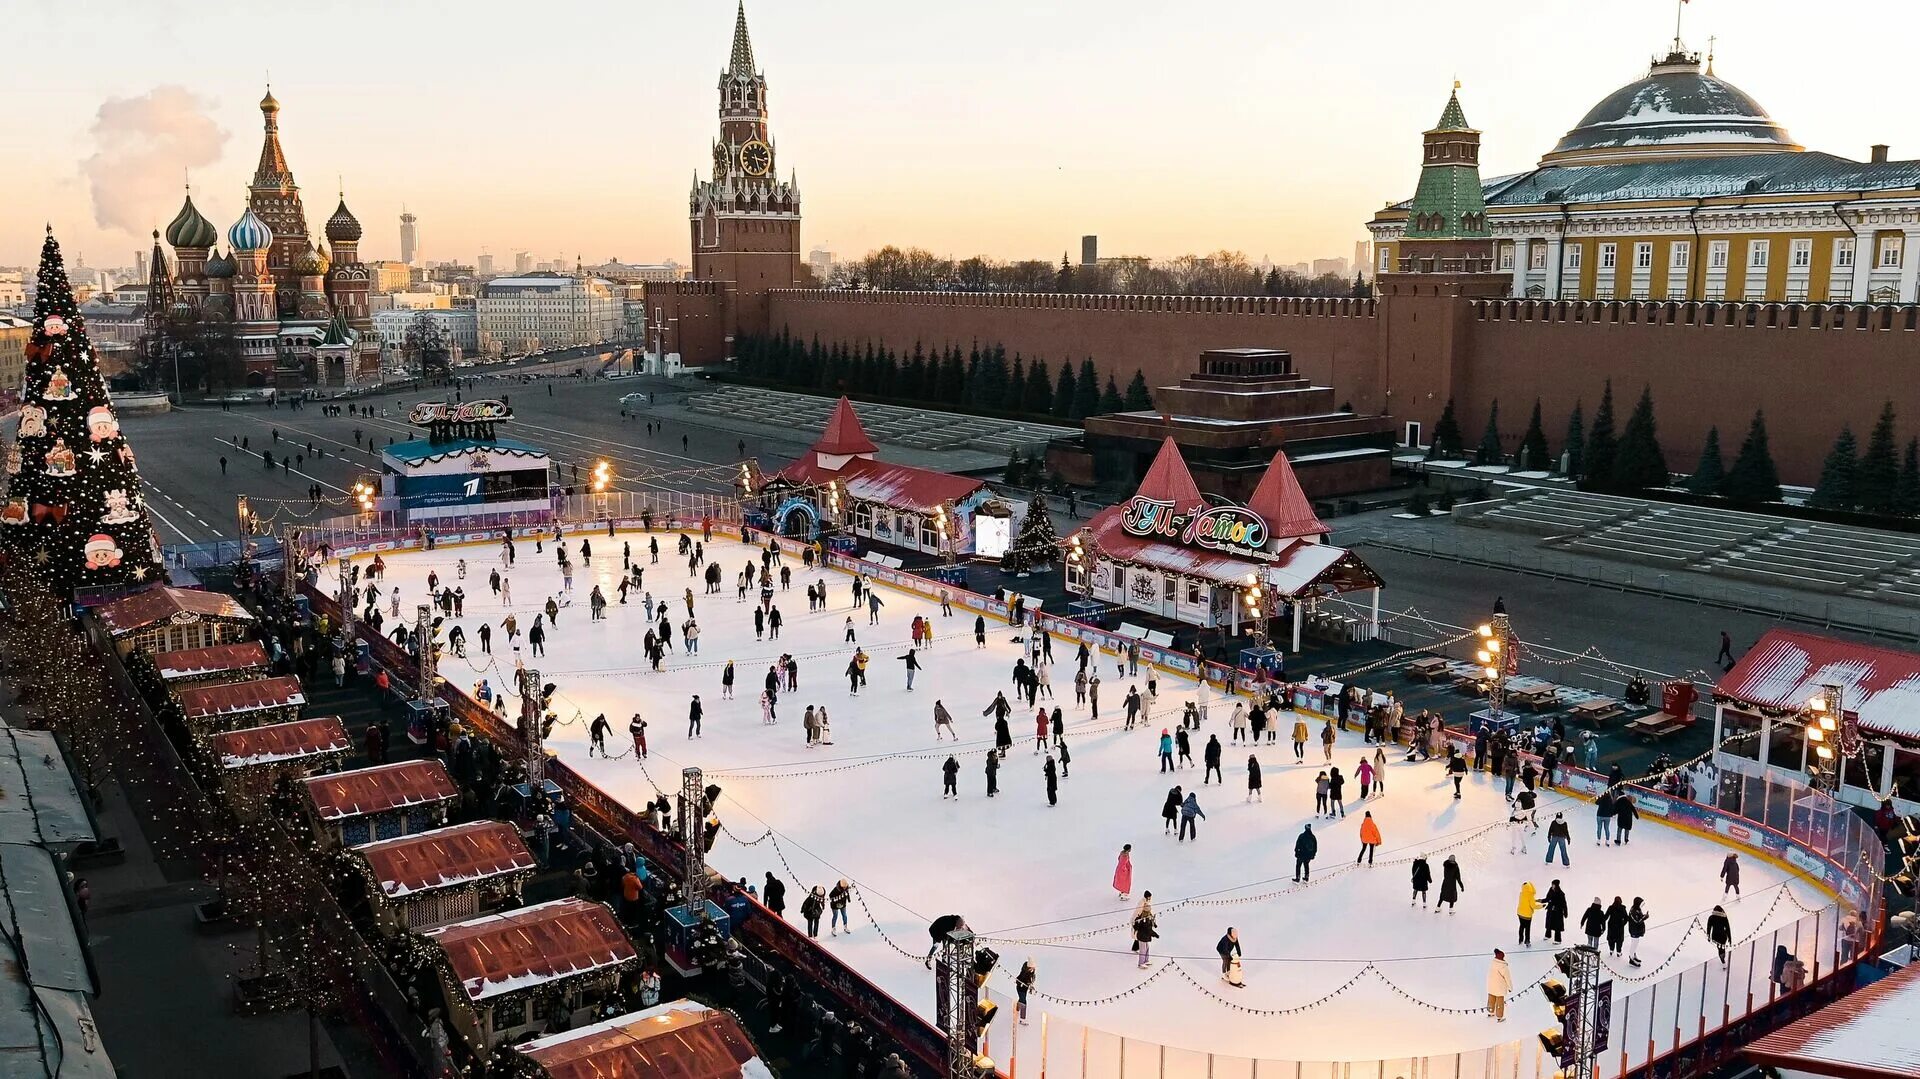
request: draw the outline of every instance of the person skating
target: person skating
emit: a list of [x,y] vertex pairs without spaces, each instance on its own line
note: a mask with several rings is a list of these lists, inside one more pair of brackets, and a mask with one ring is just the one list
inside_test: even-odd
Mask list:
[[1730,852],[1724,859],[1718,875],[1723,882],[1723,895],[1730,893],[1737,897],[1740,895],[1740,882],[1741,868],[1736,854]]
[[1236,928],[1229,926],[1216,945],[1216,953],[1220,956],[1222,977],[1228,984],[1237,988],[1244,986],[1244,979],[1241,974],[1241,961],[1242,951]]
[[1046,757],[1043,768],[1047,797],[1049,806],[1057,806],[1058,778],[1059,780],[1058,765],[1050,752]]
[[1564,943],[1564,932],[1569,909],[1569,905],[1558,879],[1552,879],[1544,903],[1544,936],[1556,944]]
[[1375,852],[1383,840],[1377,823],[1372,817],[1370,811],[1365,811],[1359,833],[1361,845],[1359,853],[1356,857],[1355,866],[1364,858],[1369,866],[1373,866]]
[[1330,800],[1331,781],[1324,769],[1315,778],[1315,816],[1327,816]]
[[1197,841],[1197,827],[1196,818],[1205,819],[1206,815],[1199,806],[1197,800],[1197,793],[1191,791],[1185,795],[1180,812],[1180,826],[1176,841],[1182,841],[1190,837]]
[[851,933],[850,923],[848,919],[848,907],[851,891],[849,883],[844,877],[828,892],[828,901],[831,914],[830,921],[830,937],[842,931]]
[[1731,944],[1731,930],[1729,917],[1722,906],[1716,905],[1707,919],[1705,925],[1706,936],[1715,946],[1720,960],[1725,966]]
[[1010,750],[1013,741],[1009,725],[1005,717],[1001,716],[995,719],[994,724],[996,750],[1003,759]]
[[1263,801],[1261,766],[1256,755],[1249,754],[1247,768],[1247,802]]
[[1503,950],[1495,948],[1487,979],[1488,1011],[1501,1023],[1507,1019],[1505,1012],[1507,1000],[1513,989],[1512,975]]
[[1132,845],[1124,844],[1117,858],[1111,884],[1120,900],[1129,898],[1133,877],[1133,869],[1131,855]]
[[960,767],[956,758],[950,755],[942,766],[943,778],[943,800],[950,798],[958,800],[957,779]]
[[815,885],[807,894],[802,903],[801,909],[807,934],[810,939],[817,939],[819,923],[826,907],[826,896],[822,886]]
[[1158,747],[1158,755],[1161,773],[1165,773],[1175,771],[1174,760],[1174,744],[1173,739],[1169,731],[1163,727],[1160,737]]
[[1356,769],[1356,777],[1359,787],[1360,800],[1365,800],[1368,796],[1372,785],[1374,769],[1372,764],[1363,755]]
[[1562,859],[1563,866],[1570,865],[1568,850],[1570,839],[1570,829],[1562,813],[1556,812],[1547,829],[1547,842],[1545,862],[1550,863],[1557,848]]
[[1522,792],[1515,799],[1511,800],[1508,825],[1510,841],[1509,854],[1527,854],[1529,836],[1537,827],[1534,806],[1534,793]]
[[1616,814],[1615,795],[1610,789],[1603,789],[1596,798],[1594,807],[1595,817],[1595,845],[1608,845],[1612,839],[1612,825]]
[[1615,824],[1615,845],[1626,845],[1630,843],[1630,835],[1638,816],[1637,802],[1630,791],[1622,789],[1614,800]]
[[1617,957],[1623,953],[1629,919],[1629,912],[1621,897],[1616,895],[1605,911],[1605,923],[1607,944],[1611,954]]
[[724,666],[721,677],[722,695],[723,700],[733,700],[733,692],[736,679],[736,674],[734,661],[729,659]]
[[768,870],[765,875],[764,884],[761,895],[761,902],[779,918],[784,919],[785,901],[785,884]]
[[637,711],[630,720],[628,727],[629,733],[632,740],[637,759],[643,760],[647,757],[646,732],[647,723]]
[[1449,745],[1449,757],[1447,765],[1447,773],[1454,786],[1453,798],[1462,799],[1462,783],[1468,768],[1465,758],[1451,751],[1453,746]]
[[1529,880],[1521,885],[1517,907],[1518,925],[1517,946],[1526,947],[1531,946],[1533,922],[1538,906],[1535,885]]
[[907,653],[897,658],[905,663],[906,679],[906,688],[909,693],[913,691],[913,684],[916,672],[922,668],[915,649],[910,648]]
[[1176,729],[1175,738],[1179,767],[1192,767],[1193,763],[1190,740],[1187,728],[1184,724]]
[[1443,862],[1441,887],[1438,902],[1435,907],[1436,914],[1442,905],[1447,907],[1450,915],[1456,912],[1458,897],[1464,890],[1464,882],[1455,856],[1449,854]]
[[1045,708],[1038,708],[1035,714],[1035,742],[1034,751],[1036,755],[1049,745],[1051,725],[1049,716]]
[[1056,705],[1050,712],[1050,723],[1053,743],[1056,747],[1064,745],[1064,718],[1062,709]]
[[1037,972],[1033,959],[1027,958],[1015,976],[1016,999],[1016,1013],[1020,1025],[1028,1025],[1028,998],[1037,978]]
[[606,737],[610,729],[610,725],[604,713],[599,713],[590,725],[590,736],[589,757],[594,756],[596,752],[603,758],[607,756],[606,743]]
[[929,924],[928,930],[931,942],[930,948],[923,965],[928,969],[932,969],[933,958],[950,933],[956,930],[964,930],[969,928],[963,917],[957,914],[948,914],[937,918]]
[[1303,825],[1302,831],[1296,838],[1294,846],[1295,867],[1293,881],[1297,883],[1310,880],[1311,864],[1318,852],[1318,840],[1313,832],[1310,823]]
[[1344,819],[1344,789],[1345,779],[1337,766],[1331,768],[1329,772],[1328,793],[1328,818],[1333,819],[1336,815]]
[[1649,914],[1641,897],[1636,897],[1627,913],[1627,927],[1629,942],[1629,966],[1640,967],[1639,946],[1646,933]]
[[1238,744],[1247,738],[1247,727],[1246,710],[1244,702],[1236,700],[1229,718],[1230,734],[1230,743]]
[[1173,834],[1178,822],[1179,811],[1183,796],[1182,788],[1176,785],[1169,790],[1162,809],[1163,823],[1163,834]]
[[1059,756],[1060,773],[1062,778],[1069,778],[1070,752],[1068,745],[1062,738],[1056,745]]
[[1600,896],[1595,896],[1589,907],[1584,911],[1580,921],[1581,927],[1587,938],[1587,946],[1597,950],[1606,929],[1606,912]]
[[1336,737],[1333,722],[1330,718],[1324,724],[1320,734],[1325,762],[1331,764],[1333,758],[1333,754]]
[[1129,691],[1124,700],[1125,716],[1125,729],[1130,730],[1134,729],[1143,709],[1143,702],[1137,687],[1130,687]]
[[1305,750],[1310,734],[1310,730],[1304,718],[1296,716],[1291,732],[1291,737],[1296,763],[1303,763]]
[[976,615],[974,626],[974,638],[977,648],[986,648],[986,624],[983,615]]
[[954,727],[952,716],[940,700],[936,700],[933,710],[933,719],[935,726],[936,740],[942,740],[942,729],[947,734],[952,735],[955,741],[960,741]]
[[997,776],[1000,766],[1000,758],[997,752],[989,750],[986,756],[985,770],[986,782],[986,793],[988,797],[995,797],[998,791]]
[[[1207,784],[1210,779],[1217,778],[1224,784],[1224,778],[1221,769],[1221,759],[1222,749],[1216,735],[1210,735],[1203,752],[1204,769],[1203,774],[1203,785]],[[1182,759],[1188,764],[1192,764],[1190,748],[1184,727],[1179,737]]]
[[1410,875],[1412,894],[1410,906],[1417,902],[1422,905],[1428,904],[1428,893],[1432,878],[1432,872],[1427,857],[1420,855],[1413,860]]
[[1157,918],[1152,909],[1151,902],[1152,892],[1145,892],[1132,920],[1133,950],[1138,953],[1137,967],[1145,968],[1149,963],[1151,942],[1159,936],[1157,929]]

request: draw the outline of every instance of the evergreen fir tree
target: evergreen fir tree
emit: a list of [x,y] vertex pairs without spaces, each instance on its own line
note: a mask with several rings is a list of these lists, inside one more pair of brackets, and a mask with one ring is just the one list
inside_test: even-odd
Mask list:
[[1361,299],[1372,298],[1372,287],[1366,280],[1362,272],[1357,271],[1352,287],[1352,297]]
[[1906,447],[1903,461],[1896,487],[1894,512],[1902,516],[1913,516],[1920,513],[1920,438],[1911,439]]
[[1123,401],[1126,411],[1150,411],[1153,407],[1153,400],[1143,372],[1137,369],[1126,389]]
[[1003,412],[1016,413],[1022,411],[1027,378],[1026,367],[1023,357],[1016,352],[1002,398],[994,406]]
[[1552,468],[1550,451],[1543,429],[1541,400],[1536,398],[1527,429],[1522,438],[1518,464],[1523,470],[1542,471]]
[[962,400],[966,378],[959,351],[957,346],[949,346],[944,356],[940,361],[935,386],[934,399],[949,406]]
[[1265,276],[1263,283],[1263,290],[1266,296],[1279,296],[1281,291],[1281,279],[1277,268],[1270,268]]
[[1430,514],[1430,502],[1427,490],[1424,486],[1415,486],[1406,507],[1406,512],[1415,516],[1424,517]]
[[1769,440],[1762,411],[1756,411],[1747,436],[1721,487],[1722,494],[1730,501],[1745,505],[1780,502],[1782,498],[1777,469],[1771,456]]
[[916,341],[910,357],[902,369],[900,395],[913,400],[926,400],[930,398],[927,364],[925,351],[921,342]]
[[1566,458],[1566,477],[1577,480],[1583,473],[1585,437],[1582,404],[1577,400],[1569,417],[1564,451]]
[[1053,394],[1048,362],[1042,358],[1037,358],[1029,368],[1026,385],[1020,411],[1029,415],[1047,416],[1052,406]]
[[1858,505],[1859,462],[1857,440],[1848,427],[1844,425],[1823,465],[1820,478],[1808,503],[1815,508],[1839,510],[1851,510]]
[[1455,411],[1454,402],[1449,398],[1438,421],[1435,425],[1426,456],[1426,460],[1446,460],[1457,459],[1463,455],[1463,441]]
[[1603,396],[1588,434],[1583,460],[1584,470],[1580,486],[1589,490],[1610,490],[1614,482],[1614,467],[1618,452],[1618,446],[1614,420],[1610,378],[1604,383]]
[[1074,411],[1075,386],[1073,365],[1069,359],[1062,363],[1051,401],[1051,414],[1053,418],[1063,421],[1069,421],[1075,418]]
[[984,363],[977,340],[968,354],[965,383],[960,400],[963,409],[976,409],[983,396]]
[[1895,432],[1896,415],[1891,401],[1887,401],[1869,437],[1866,450],[1860,461],[1857,482],[1857,499],[1860,510],[1871,513],[1887,514],[1894,512],[1900,465]]
[[1715,495],[1720,493],[1726,474],[1716,425],[1710,427],[1702,452],[1694,470],[1685,483],[1686,490],[1701,495]]
[[1612,488],[1621,491],[1637,491],[1668,486],[1672,479],[1656,437],[1656,428],[1649,384],[1645,388],[1624,430],[1616,452]]
[[1505,462],[1498,429],[1498,402],[1497,398],[1491,402],[1487,425],[1475,456],[1475,465],[1499,465]]
[[828,355],[817,334],[812,339],[804,371],[790,373],[787,380],[790,384],[797,385],[811,384],[818,388],[825,388],[827,375]]
[[1125,407],[1116,382],[1110,373],[1100,397],[1098,408],[1098,414],[1108,414],[1122,411]]
[[1099,409],[1099,392],[1096,369],[1090,357],[1082,360],[1074,393],[1072,419],[1078,421],[1095,414]]
[[132,449],[122,433],[67,277],[60,248],[49,226],[39,263],[32,332],[26,344],[17,440],[7,451],[7,497],[0,515],[0,534],[8,557],[22,560],[58,596],[69,596],[77,586],[126,586],[163,578],[158,539],[148,518]]
[[1073,268],[1064,251],[1056,278],[1056,291],[1063,294],[1072,292],[1075,284],[1075,276]]
[[1004,572],[1020,575],[1043,569],[1054,563],[1058,556],[1059,537],[1051,519],[1048,500],[1044,492],[1036,491],[1017,533],[1002,561],[1001,568]]

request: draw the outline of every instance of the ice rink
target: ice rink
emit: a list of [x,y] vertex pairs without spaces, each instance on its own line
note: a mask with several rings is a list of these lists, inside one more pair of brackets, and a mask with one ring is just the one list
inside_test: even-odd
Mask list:
[[[1286,738],[1253,749],[1229,742],[1229,704],[1216,695],[1192,749],[1197,763],[1211,734],[1223,743],[1225,784],[1203,784],[1198,765],[1162,775],[1156,745],[1197,687],[1167,675],[1144,729],[1122,730],[1124,693],[1148,678],[1117,676],[1115,657],[1094,653],[1103,679],[1099,720],[1073,702],[1076,643],[1056,639],[1051,679],[1072,759],[1055,808],[1046,800],[1031,710],[1016,702],[997,798],[986,798],[984,768],[994,732],[983,712],[998,689],[1017,702],[1010,676],[1023,633],[989,618],[987,648],[975,648],[971,610],[942,617],[936,604],[884,587],[878,625],[853,604],[848,574],[806,570],[791,556],[792,586],[774,596],[786,622],[778,640],[755,640],[749,601],[736,601],[734,578],[758,550],[719,538],[705,550],[722,565],[722,593],[708,596],[664,533],[659,564],[646,564],[644,587],[668,605],[675,645],[660,674],[646,669],[640,594],[618,603],[622,542],[645,564],[647,534],[592,535],[592,566],[575,559],[574,595],[536,659],[524,638],[537,610],[562,589],[552,543],[519,540],[510,607],[490,592],[488,574],[502,565],[497,544],[385,555],[406,621],[436,570],[443,586],[463,585],[468,657],[481,665],[476,626],[493,623],[493,666],[484,672],[448,655],[441,671],[454,684],[507,684],[514,657],[499,624],[510,610],[519,618],[524,660],[558,687],[552,747],[585,777],[636,807],[678,784],[682,766],[700,766],[724,791],[717,810],[726,828],[709,859],[724,874],[760,885],[769,870],[787,883],[788,917],[796,922],[806,889],[844,878],[858,886],[851,933],[819,941],[902,1002],[932,1017],[933,977],[922,965],[932,918],[957,912],[1003,956],[992,987],[1009,998],[1013,971],[1029,957],[1039,968],[1032,1039],[1040,1013],[1147,1043],[1240,1056],[1304,1061],[1366,1059],[1467,1050],[1528,1037],[1552,1021],[1539,992],[1522,995],[1501,1025],[1483,1012],[1491,949],[1507,948],[1517,990],[1549,970],[1553,951],[1536,917],[1532,949],[1515,948],[1515,907],[1521,882],[1561,880],[1570,908],[1567,943],[1579,941],[1578,916],[1595,899],[1644,897],[1652,914],[1640,971],[1610,960],[1622,999],[1658,968],[1667,974],[1714,957],[1695,921],[1721,900],[1721,846],[1643,816],[1629,847],[1596,846],[1591,803],[1543,790],[1541,821],[1565,811],[1572,829],[1571,866],[1543,865],[1544,826],[1525,855],[1509,855],[1503,783],[1475,773],[1456,801],[1438,763],[1407,763],[1390,753],[1384,795],[1361,799],[1353,771],[1371,750],[1357,732],[1340,735],[1332,761],[1348,776],[1345,819],[1313,819],[1313,779],[1325,765],[1316,736],[1299,765]],[[1743,895],[1726,903],[1737,942],[1829,904],[1826,895],[1759,858],[1743,857]],[[1424,852],[1431,860],[1436,898],[1443,858],[1456,857],[1466,885],[1456,914],[1410,906],[1409,861]],[[588,758],[588,720],[605,712],[615,754],[628,750],[627,719],[637,711],[649,721],[650,757]],[[787,651],[799,661],[799,691],[781,696],[777,724],[763,724],[757,697],[771,663]],[[1173,783],[1200,794],[1198,840],[1180,843],[1164,830],[1160,807]],[[1147,969],[1137,967],[1126,925],[1143,889],[1152,892],[1161,934]],[[909,623],[916,614],[931,618],[938,636],[910,693],[904,682]],[[1213,948],[1228,926],[1237,927],[1245,955],[1245,988],[1226,986]],[[1321,842],[1311,885],[1292,884],[1294,839],[1310,821]],[[1383,834],[1377,865],[1354,867],[1362,812],[1370,809]],[[845,643],[847,617],[870,660],[868,688],[853,696],[844,673],[855,645]],[[832,745],[806,747],[800,716],[809,703],[829,710]],[[1110,885],[1117,852],[1133,844],[1133,900],[1121,902]],[[937,699],[955,715],[961,741],[936,741],[930,714]],[[681,650],[688,588],[701,631],[697,656]],[[961,764],[958,801],[941,798],[942,764],[951,753]],[[1264,802],[1246,801],[1249,752],[1264,769]],[[611,602],[605,622],[591,622],[586,596],[597,582]],[[701,738],[687,737],[688,702],[697,693],[706,709]],[[826,611],[808,612],[804,587],[818,580],[830,593]],[[721,668],[736,663],[736,699],[722,699]]]

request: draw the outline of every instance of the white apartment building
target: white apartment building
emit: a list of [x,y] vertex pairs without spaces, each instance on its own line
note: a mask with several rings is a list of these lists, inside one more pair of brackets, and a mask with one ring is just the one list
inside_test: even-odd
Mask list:
[[447,334],[449,342],[455,350],[455,358],[474,355],[480,350],[480,336],[477,313],[473,307],[440,308],[396,308],[372,311],[373,325],[385,352],[396,355],[404,345],[407,333],[416,318],[422,316],[430,318]]
[[557,274],[534,274],[492,279],[481,286],[477,302],[479,348],[488,353],[523,352],[539,348],[597,343],[622,339],[625,317],[622,293],[612,282],[596,277],[581,278]]

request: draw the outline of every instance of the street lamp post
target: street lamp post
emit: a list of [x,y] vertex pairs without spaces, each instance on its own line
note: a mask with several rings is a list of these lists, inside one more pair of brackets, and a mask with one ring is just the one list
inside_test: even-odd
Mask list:
[[1501,719],[1505,695],[1505,684],[1514,659],[1513,649],[1515,642],[1508,616],[1503,612],[1495,614],[1490,622],[1476,627],[1480,644],[1474,656],[1488,684],[1489,719],[1495,721]]
[[1809,701],[1807,707],[1808,719],[1806,731],[1810,751],[1808,763],[1812,787],[1835,793],[1840,785],[1838,771],[1844,768],[1844,762],[1834,747],[1843,741],[1841,726],[1843,711],[1842,689],[1838,685],[1826,684]]

